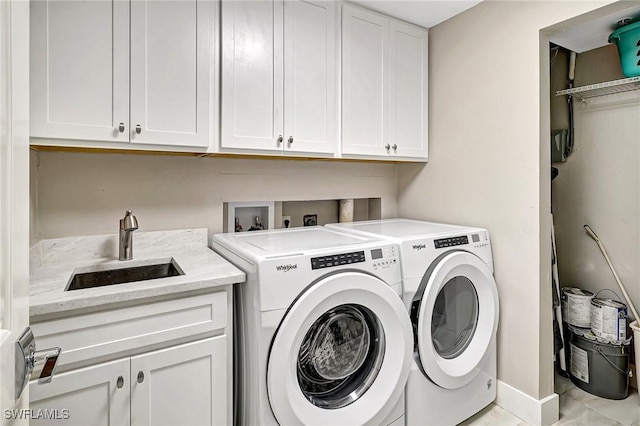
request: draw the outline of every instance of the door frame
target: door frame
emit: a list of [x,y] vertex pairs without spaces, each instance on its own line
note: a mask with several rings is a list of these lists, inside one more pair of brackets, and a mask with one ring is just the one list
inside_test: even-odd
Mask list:
[[15,341],[29,323],[29,228],[30,222],[29,185],[29,2],[25,0],[0,1],[0,236],[0,325],[0,410],[0,424],[28,425],[28,419],[20,418],[24,411],[5,411],[10,410],[25,410],[28,406],[28,388],[24,390],[20,397],[16,399],[15,386]]

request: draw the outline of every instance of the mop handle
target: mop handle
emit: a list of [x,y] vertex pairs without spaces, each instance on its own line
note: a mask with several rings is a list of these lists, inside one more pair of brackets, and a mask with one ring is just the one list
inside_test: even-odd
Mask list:
[[595,240],[604,256],[611,270],[618,285],[621,290],[626,301],[628,305],[631,310],[636,321],[640,321],[640,317],[637,312],[627,292],[613,266],[608,255],[604,246],[598,237],[592,229],[588,225],[584,225],[584,228],[591,238]]

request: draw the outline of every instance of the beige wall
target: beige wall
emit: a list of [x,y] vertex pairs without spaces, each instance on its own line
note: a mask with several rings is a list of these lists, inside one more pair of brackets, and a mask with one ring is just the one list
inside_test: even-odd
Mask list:
[[498,379],[535,398],[541,399],[553,393],[550,264],[550,221],[549,130],[548,44],[541,37],[541,29],[596,8],[604,2],[486,1],[430,30],[429,88],[430,96],[430,159],[428,165],[400,165],[398,173],[398,213],[403,216],[488,227],[492,237],[495,271],[501,305],[498,339]]
[[[587,103],[575,102],[575,121],[576,139],[574,152],[565,163],[553,164],[561,171],[552,184],[552,201],[556,227],[560,280],[561,286],[575,286],[596,292],[603,289],[612,289],[623,297],[605,260],[597,245],[586,233],[583,228],[584,223],[590,225],[602,241],[620,278],[636,306],[640,308],[640,249],[638,243],[640,239],[640,148],[638,136],[640,132],[640,92],[625,93],[590,99]],[[576,86],[623,78],[616,48],[609,46],[578,55],[576,63]],[[610,293],[603,293],[601,297],[615,297]]]
[[116,233],[119,220],[127,209],[132,209],[137,217],[141,230],[156,230],[201,227],[207,227],[210,233],[223,232],[223,203],[229,201],[333,200],[343,198],[382,198],[381,209],[383,217],[395,217],[397,212],[396,164],[342,162],[199,158],[170,156],[40,152],[31,155],[32,176],[37,179],[32,188],[32,242],[42,239],[70,236]]

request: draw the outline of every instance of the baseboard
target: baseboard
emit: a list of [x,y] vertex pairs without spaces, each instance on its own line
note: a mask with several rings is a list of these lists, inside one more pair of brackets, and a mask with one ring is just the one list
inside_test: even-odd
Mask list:
[[534,425],[548,426],[559,420],[559,395],[554,393],[547,397],[541,400],[536,399],[503,382],[498,380],[496,404],[506,410],[528,423]]

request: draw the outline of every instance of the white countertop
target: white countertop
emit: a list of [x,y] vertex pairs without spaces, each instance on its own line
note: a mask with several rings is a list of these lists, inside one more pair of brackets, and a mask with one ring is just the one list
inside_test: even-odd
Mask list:
[[[207,230],[203,228],[177,231],[134,232],[133,261],[118,261],[118,235],[110,235],[43,240],[31,249],[30,300],[30,315],[32,323],[42,319],[113,308],[126,303],[146,302],[156,298],[178,296],[182,293],[210,289],[220,286],[245,282],[245,273],[207,247]],[[64,291],[76,269],[108,269],[166,262],[173,258],[185,275],[69,291]]]

